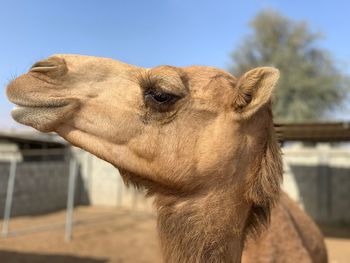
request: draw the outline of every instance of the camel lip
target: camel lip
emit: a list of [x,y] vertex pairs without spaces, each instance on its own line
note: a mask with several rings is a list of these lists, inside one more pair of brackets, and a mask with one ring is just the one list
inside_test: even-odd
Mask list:
[[57,108],[65,106],[69,104],[70,103],[66,100],[57,100],[42,102],[27,101],[21,100],[11,100],[12,104],[13,102],[17,107],[15,108]]
[[47,114],[51,112],[56,112],[62,108],[63,108],[69,104],[53,105],[42,104],[40,105],[31,105],[29,106],[17,105],[12,109],[11,114],[14,119],[19,122],[25,124],[25,123],[20,120],[25,119],[25,116],[29,114],[30,115],[34,113],[35,115],[40,116],[43,114]]
[[52,131],[56,124],[60,121],[63,116],[68,118],[70,115],[70,109],[75,106],[69,103],[70,104],[54,105],[44,106],[44,104],[34,104],[36,106],[30,105],[30,107],[22,106],[17,106],[11,111],[11,115],[13,119],[19,123],[29,126],[31,126],[40,131],[45,132]]

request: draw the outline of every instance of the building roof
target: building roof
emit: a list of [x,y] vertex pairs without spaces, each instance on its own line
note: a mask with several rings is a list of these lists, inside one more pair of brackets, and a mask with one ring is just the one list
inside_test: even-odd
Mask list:
[[350,141],[350,122],[336,122],[332,123],[280,123],[275,125],[278,137],[282,141],[298,141],[321,142],[341,142]]
[[55,134],[51,133],[47,134],[34,131],[26,131],[12,130],[9,130],[5,131],[0,131],[0,139],[23,144],[23,143],[32,144],[49,144],[49,145],[61,147],[68,144],[67,142],[60,137]]

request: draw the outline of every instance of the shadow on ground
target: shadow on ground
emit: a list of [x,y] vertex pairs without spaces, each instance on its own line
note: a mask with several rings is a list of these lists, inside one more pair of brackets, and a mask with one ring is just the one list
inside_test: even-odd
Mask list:
[[9,251],[0,250],[0,262],[13,263],[49,263],[47,262],[54,263],[107,263],[109,259],[98,258],[82,257],[67,255],[49,255],[32,253],[28,253]]

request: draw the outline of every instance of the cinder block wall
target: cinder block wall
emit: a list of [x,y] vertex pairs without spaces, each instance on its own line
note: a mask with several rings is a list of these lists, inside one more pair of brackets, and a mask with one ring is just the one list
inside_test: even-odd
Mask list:
[[294,199],[317,221],[323,223],[350,223],[350,149],[332,148],[325,144],[319,144],[316,148],[296,147],[284,149],[284,180],[283,189]]
[[[15,183],[13,199],[12,203],[11,216],[39,214],[59,210],[65,208],[67,203],[67,194],[69,171],[68,162],[60,161],[47,161],[43,162],[17,162]],[[0,216],[3,216],[4,210],[7,186],[9,176],[10,162],[0,162]],[[82,194],[78,192],[76,202]],[[79,182],[78,180],[77,190],[79,186]]]

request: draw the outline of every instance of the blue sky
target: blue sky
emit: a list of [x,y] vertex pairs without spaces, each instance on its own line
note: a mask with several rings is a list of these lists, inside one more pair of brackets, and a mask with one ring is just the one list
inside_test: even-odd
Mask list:
[[[328,0],[291,1],[281,0],[250,0],[244,1],[222,0],[211,1],[207,0],[194,1],[188,0],[154,0],[140,1],[74,0],[47,1],[43,0],[2,0],[0,4],[0,31],[1,35],[0,48],[0,128],[21,127],[10,118],[10,111],[13,106],[6,100],[5,86],[11,78],[25,72],[32,63],[55,53],[71,53],[110,57],[141,66],[151,67],[162,64],[181,66],[197,64],[228,68],[230,61],[230,53],[239,43],[244,36],[250,32],[249,21],[262,9],[268,8],[276,10],[293,19],[307,21],[313,30],[323,32],[325,37],[319,44],[332,52],[346,73],[350,73],[350,1]],[[337,115],[342,119],[350,115],[349,109]]]

